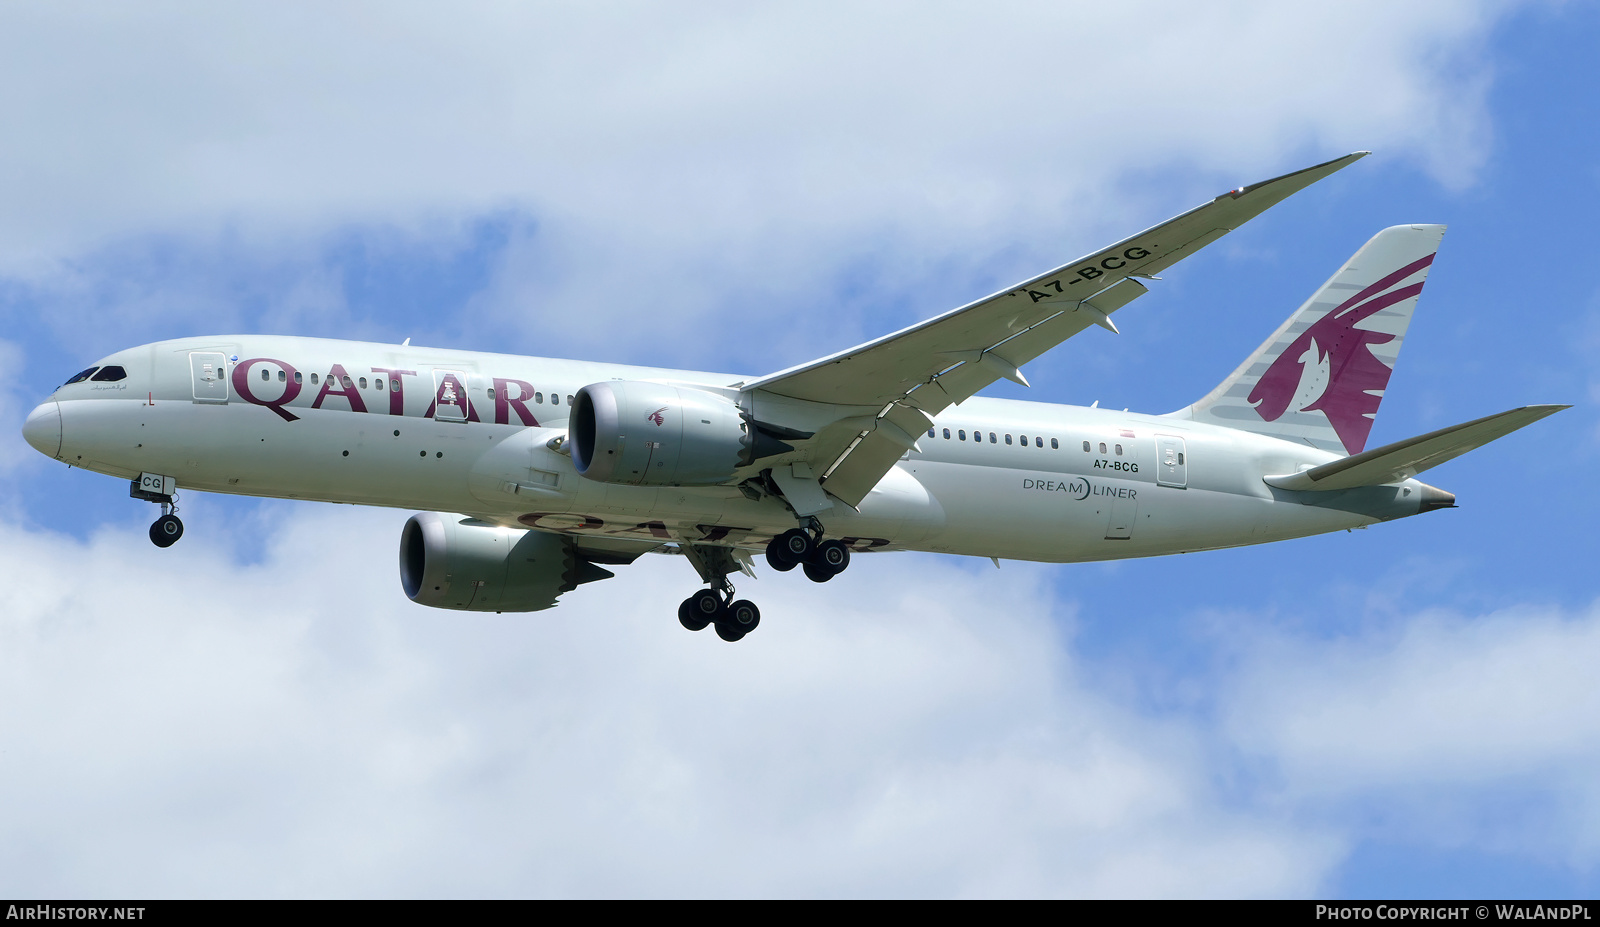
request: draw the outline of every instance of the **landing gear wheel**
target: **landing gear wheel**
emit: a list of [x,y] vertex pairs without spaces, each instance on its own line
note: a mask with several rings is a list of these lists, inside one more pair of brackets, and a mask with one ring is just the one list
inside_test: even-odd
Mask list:
[[730,625],[740,630],[742,634],[746,634],[756,629],[760,622],[760,611],[750,600],[736,600],[728,606],[725,622]]
[[805,530],[795,528],[784,532],[776,540],[781,547],[786,558],[797,563],[803,563],[811,557],[814,549],[814,544],[811,536]]
[[151,540],[157,547],[164,548],[170,547],[180,539],[184,529],[181,521],[176,515],[166,514],[158,518],[151,526],[149,530],[149,536]]
[[679,605],[678,616],[681,626],[690,631],[701,631],[711,622],[711,618],[700,615],[697,610],[698,594],[685,600]]
[[817,547],[813,560],[835,574],[841,573],[849,566],[850,558],[849,548],[841,541],[836,539],[832,539],[823,542]]
[[715,626],[716,634],[723,640],[727,642],[736,642],[742,639],[747,632],[738,628],[727,622],[718,622]]
[[713,622],[722,617],[725,610],[722,597],[714,589],[703,589],[691,596],[685,603],[689,608],[696,620],[702,621],[701,628],[706,623]]
[[806,562],[803,566],[803,570],[808,579],[818,583],[826,582],[833,578],[836,574],[828,567],[815,562]]
[[786,572],[793,569],[799,565],[799,561],[789,558],[784,545],[784,537],[780,535],[772,539],[766,549],[766,559],[769,566],[773,569],[780,572]]

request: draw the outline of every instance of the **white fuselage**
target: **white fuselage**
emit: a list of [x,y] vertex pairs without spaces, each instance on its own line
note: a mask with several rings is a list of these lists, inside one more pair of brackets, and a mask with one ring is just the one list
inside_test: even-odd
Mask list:
[[[565,434],[570,397],[586,384],[613,379],[662,380],[724,388],[741,383],[739,376],[415,347],[277,336],[230,336],[161,342],[124,351],[100,361],[127,370],[120,381],[63,385],[30,419],[28,440],[50,454],[48,418],[59,414],[59,446],[52,455],[71,465],[130,479],[147,472],[172,476],[182,489],[464,513],[491,522],[586,536],[762,548],[770,537],[795,525],[795,515],[776,497],[750,498],[734,486],[654,487],[602,483],[583,478],[550,440]],[[1248,544],[1357,527],[1418,512],[1422,484],[1415,482],[1338,492],[1298,493],[1268,487],[1262,479],[1335,460],[1332,454],[1286,441],[1175,417],[975,397],[947,410],[855,510],[839,503],[819,517],[828,533],[861,551],[907,549],[1054,562],[1127,558]],[[464,390],[466,421],[446,421],[452,407],[439,404]]]

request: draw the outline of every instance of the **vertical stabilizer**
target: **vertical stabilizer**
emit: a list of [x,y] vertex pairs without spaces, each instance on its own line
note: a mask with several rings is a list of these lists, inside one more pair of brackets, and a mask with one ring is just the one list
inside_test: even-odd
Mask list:
[[1408,225],[1386,228],[1370,240],[1229,377],[1197,403],[1173,415],[1306,443],[1345,456],[1363,451],[1423,285],[1445,229],[1444,225]]

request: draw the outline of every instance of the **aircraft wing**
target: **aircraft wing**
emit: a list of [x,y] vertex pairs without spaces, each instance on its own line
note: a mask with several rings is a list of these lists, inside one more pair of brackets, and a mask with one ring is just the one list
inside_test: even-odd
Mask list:
[[1019,368],[1093,323],[1116,331],[1108,316],[1147,291],[1136,278],[1149,277],[1199,250],[1283,199],[1367,155],[1357,152],[1299,171],[1231,191],[1181,215],[1085,257],[924,322],[836,354],[744,384],[759,410],[761,393],[807,402],[870,408],[873,412],[848,419],[848,425],[819,431],[810,447],[810,459],[820,465],[821,486],[838,499],[856,506],[946,407],[963,401],[1002,376],[1027,384]]

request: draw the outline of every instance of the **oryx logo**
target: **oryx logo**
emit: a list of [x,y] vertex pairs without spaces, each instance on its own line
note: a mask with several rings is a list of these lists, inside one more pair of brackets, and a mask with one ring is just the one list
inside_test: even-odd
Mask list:
[[1275,421],[1288,412],[1322,411],[1349,454],[1362,452],[1392,369],[1373,354],[1370,347],[1391,342],[1396,335],[1362,328],[1358,324],[1385,308],[1419,295],[1424,285],[1421,281],[1396,288],[1397,284],[1428,267],[1434,259],[1432,253],[1383,277],[1322,316],[1280,353],[1249,394],[1248,400],[1264,421]]
[[664,406],[647,415],[645,420],[653,422],[657,426],[664,425],[663,413],[669,408]]

